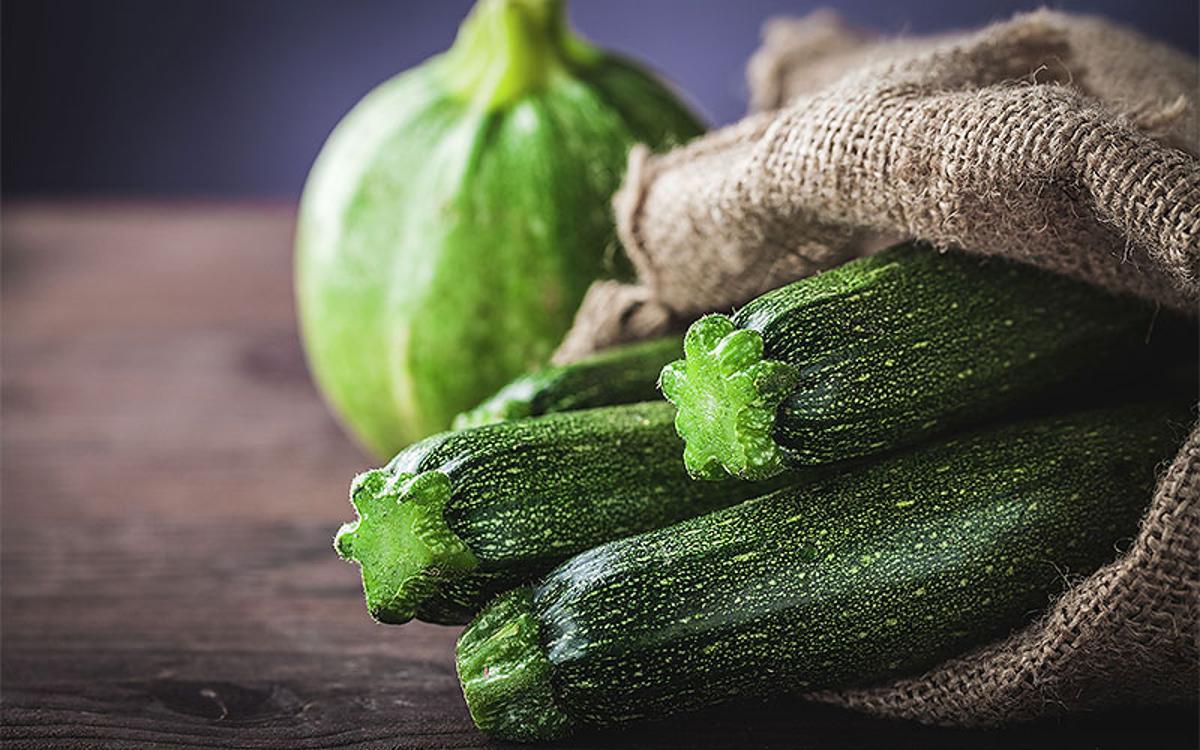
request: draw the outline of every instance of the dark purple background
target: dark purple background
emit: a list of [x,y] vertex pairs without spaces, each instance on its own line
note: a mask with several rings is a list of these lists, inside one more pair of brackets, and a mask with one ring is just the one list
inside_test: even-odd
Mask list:
[[[374,85],[447,46],[471,1],[462,0],[2,0],[2,178],[5,195],[130,195],[295,197],[322,141],[339,118]],[[757,44],[762,21],[771,15],[801,14],[821,5],[835,6],[852,22],[891,32],[920,32],[982,24],[1040,4],[1022,0],[937,0],[904,2],[769,0],[580,0],[571,7],[575,25],[593,40],[650,62],[684,88],[712,123],[727,123],[741,116],[745,106],[744,62]],[[1122,20],[1195,54],[1199,22],[1196,0],[1079,0],[1056,3],[1060,9],[1100,12]]]

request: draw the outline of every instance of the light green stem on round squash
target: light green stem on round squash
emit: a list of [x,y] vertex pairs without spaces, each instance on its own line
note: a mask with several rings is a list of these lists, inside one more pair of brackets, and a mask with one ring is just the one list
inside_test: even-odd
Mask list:
[[599,60],[601,53],[573,32],[567,25],[564,0],[480,0],[461,26],[455,42],[446,55],[443,64],[449,87],[463,99],[475,102],[488,111],[497,110],[543,86],[550,77],[572,67],[586,67]]

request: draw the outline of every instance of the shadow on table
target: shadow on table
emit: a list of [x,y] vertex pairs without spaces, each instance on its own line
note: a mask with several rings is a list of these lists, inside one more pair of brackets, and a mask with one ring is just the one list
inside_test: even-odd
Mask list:
[[689,748],[802,748],[806,750],[872,748],[948,748],[976,750],[1023,748],[1187,748],[1200,747],[1200,734],[1195,707],[1129,708],[1030,723],[998,730],[973,730],[930,727],[910,722],[879,719],[836,707],[781,700],[768,703],[734,704],[622,730],[582,733],[554,747],[582,749],[589,748]]

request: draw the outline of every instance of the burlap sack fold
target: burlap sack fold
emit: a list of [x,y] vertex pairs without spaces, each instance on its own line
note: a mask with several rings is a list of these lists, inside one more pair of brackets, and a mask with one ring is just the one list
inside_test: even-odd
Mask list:
[[[1200,294],[1200,199],[1198,79],[1195,59],[1099,19],[1039,10],[974,33],[878,42],[847,29],[828,14],[772,25],[751,69],[755,102],[784,108],[760,113],[661,156],[634,148],[625,182],[613,202],[621,240],[638,273],[640,291],[626,296],[657,307],[662,331],[707,311],[729,308],[780,284],[841,262],[884,239],[916,236],[941,246],[1007,256],[1180,308],[1191,308]],[[607,299],[587,299],[558,356],[560,361],[657,331],[623,329],[628,309]],[[819,87],[813,71],[832,80]]]
[[[660,156],[635,148],[624,185],[614,201],[621,239],[638,272],[637,284],[606,284],[590,293],[557,356],[566,361],[597,348],[678,328],[702,312],[728,309],[771,288],[844,261],[894,238],[918,237],[934,244],[1016,259],[1194,314],[1200,297],[1200,80],[1195,59],[1099,19],[1039,10],[973,33],[885,40],[848,28],[829,12],[771,24],[749,70],[757,115]],[[1070,587],[1039,620],[1006,639],[914,677],[869,689],[820,693],[811,697],[882,715],[950,725],[989,725],[1120,703],[1195,700],[1200,675],[1200,428],[1196,428],[1163,476],[1137,537],[1116,562]]]

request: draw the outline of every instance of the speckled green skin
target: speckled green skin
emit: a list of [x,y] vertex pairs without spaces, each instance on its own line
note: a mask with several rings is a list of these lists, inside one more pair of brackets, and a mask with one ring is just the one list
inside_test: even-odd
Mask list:
[[682,337],[668,337],[615,347],[567,365],[545,367],[519,377],[474,409],[459,415],[454,422],[454,429],[460,429],[550,413],[614,405],[652,401],[658,398],[657,382],[661,369],[682,352]]
[[687,440],[685,459],[694,476],[712,478],[726,472],[752,480],[772,475],[788,464],[819,464],[864,456],[982,421],[1071,382],[1085,389],[1111,385],[1148,357],[1155,310],[1136,300],[1115,297],[1091,286],[1021,264],[905,244],[761,295],[730,317],[712,315],[697,321],[689,332],[687,357],[668,366],[662,374],[663,393],[679,407],[680,434]]
[[[791,488],[664,529],[604,545],[571,558],[538,583],[491,604],[460,638],[460,670],[473,716],[491,718],[482,728],[500,737],[545,739],[563,733],[571,725],[611,725],[714,704],[734,697],[869,684],[892,675],[915,672],[1011,630],[1035,616],[1064,585],[1063,575],[1084,575],[1114,558],[1116,545],[1132,538],[1154,483],[1156,466],[1173,454],[1191,419],[1188,408],[1141,404],[1022,423],[909,451],[799,488]],[[508,623],[492,616],[503,608],[511,619],[529,615],[538,625],[539,658],[548,662],[555,710],[572,721],[513,725],[505,705],[524,700],[504,679],[479,680],[488,660],[477,657],[480,648],[497,653]]]
[[297,304],[308,361],[322,391],[348,429],[377,456],[390,456],[412,441],[447,428],[456,414],[478,403],[515,376],[545,362],[570,325],[585,291],[595,278],[628,273],[615,236],[610,206],[632,144],[643,142],[657,148],[678,144],[703,131],[697,120],[666,87],[640,68],[588,45],[565,29],[560,3],[553,0],[483,0],[450,51],[379,86],[351,111],[330,136],[308,177],[300,207],[296,246]]
[[[340,555],[361,565],[368,609],[379,622],[402,623],[414,617],[425,621],[450,624],[467,622],[493,595],[543,574],[570,555],[611,540],[657,528],[765,493],[774,488],[732,481],[717,484],[690,480],[678,458],[681,444],[672,426],[673,409],[662,401],[555,414],[433,436],[398,454],[387,466],[357,477],[350,493],[359,518],[341,527],[334,544]],[[784,474],[775,487],[800,481],[811,473]]]

